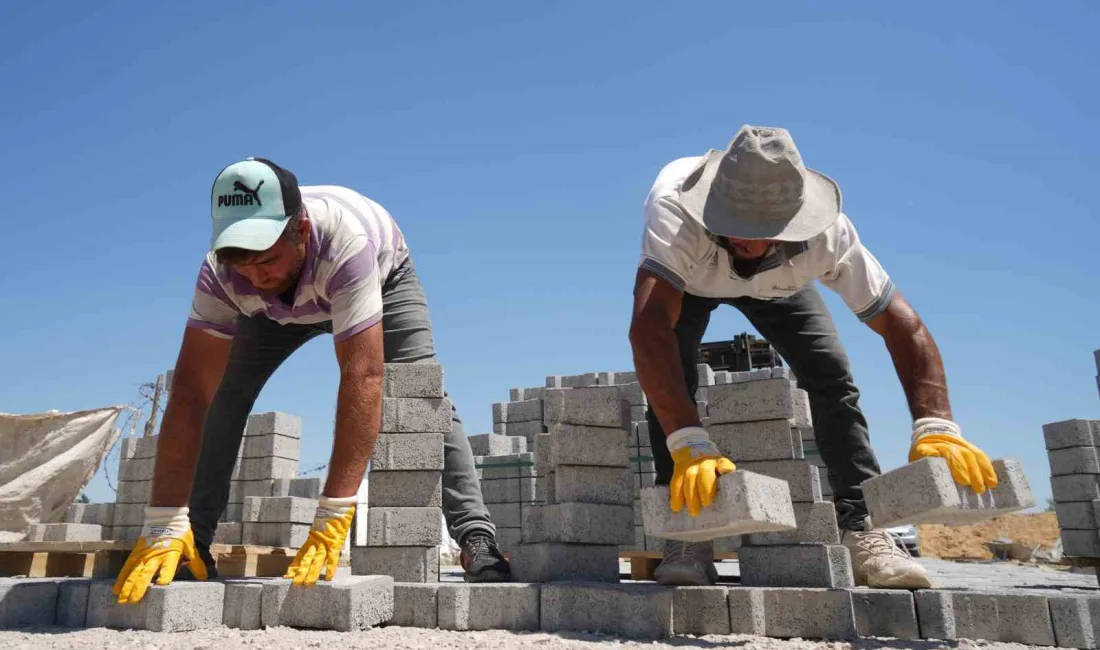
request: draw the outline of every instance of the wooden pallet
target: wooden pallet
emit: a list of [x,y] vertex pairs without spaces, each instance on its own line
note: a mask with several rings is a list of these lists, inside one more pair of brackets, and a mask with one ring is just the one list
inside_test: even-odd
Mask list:
[[[630,561],[630,580],[654,580],[654,573],[663,556],[661,551],[621,551],[619,557]],[[718,553],[714,555],[716,561],[738,558],[736,553]]]

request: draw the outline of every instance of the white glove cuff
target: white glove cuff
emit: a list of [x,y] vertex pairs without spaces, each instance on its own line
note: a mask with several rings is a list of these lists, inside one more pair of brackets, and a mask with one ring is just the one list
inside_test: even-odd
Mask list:
[[955,437],[962,438],[961,429],[955,422],[941,418],[928,417],[917,419],[914,423],[914,430],[911,439],[912,443],[924,436],[933,434],[954,436]]
[[701,427],[685,427],[675,431],[666,438],[666,445],[670,452],[674,452],[677,450],[694,443],[707,443],[711,442],[707,431]]
[[169,537],[180,538],[190,529],[189,514],[189,507],[176,507],[168,506],[164,507],[146,506],[144,510],[145,520],[140,536],[145,538],[162,537]]
[[315,516],[315,525],[328,519],[337,518],[346,515],[350,508],[354,507],[357,503],[357,496],[353,495],[348,497],[327,497],[322,495],[318,502],[318,507]]

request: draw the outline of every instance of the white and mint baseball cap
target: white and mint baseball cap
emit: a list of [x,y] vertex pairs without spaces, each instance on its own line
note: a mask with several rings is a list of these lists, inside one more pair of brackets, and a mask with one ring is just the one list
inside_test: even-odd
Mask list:
[[211,215],[213,224],[211,251],[229,247],[260,251],[268,249],[278,240],[290,218],[301,209],[301,195],[295,175],[266,159],[251,157],[225,167],[214,182],[211,198]]

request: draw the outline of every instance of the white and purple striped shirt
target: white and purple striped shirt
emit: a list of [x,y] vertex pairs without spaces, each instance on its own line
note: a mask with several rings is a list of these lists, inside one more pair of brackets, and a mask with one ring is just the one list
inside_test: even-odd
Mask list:
[[342,340],[368,328],[382,318],[382,286],[394,270],[409,257],[409,251],[403,235],[392,217],[382,206],[353,190],[336,186],[303,186],[300,191],[311,223],[311,234],[293,303],[287,304],[277,297],[266,298],[245,279],[228,265],[219,264],[213,252],[208,253],[199,273],[188,325],[224,338],[234,337],[238,315],[253,316],[262,314],[279,323],[312,324],[331,320],[334,338]]

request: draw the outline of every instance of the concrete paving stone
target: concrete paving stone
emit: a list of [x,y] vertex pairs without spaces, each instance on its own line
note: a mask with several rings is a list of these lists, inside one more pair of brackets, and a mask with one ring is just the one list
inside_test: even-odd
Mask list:
[[312,524],[318,505],[318,500],[296,497],[250,497],[245,500],[245,510],[247,511],[250,504],[259,511],[257,517],[254,511],[244,520],[265,523],[283,523]]
[[432,363],[386,363],[384,366],[382,391],[383,397],[396,398],[444,398],[444,372],[442,364]]
[[1035,500],[1020,464],[1015,459],[993,460],[992,464],[999,481],[999,486],[980,495],[968,487],[956,485],[944,458],[924,458],[863,482],[862,487],[869,512],[875,527],[884,528],[907,524],[934,523],[951,525],[977,522],[1033,507]]
[[629,443],[632,447],[650,447],[651,445],[648,422],[643,420],[638,422],[633,422],[631,426],[631,435]]
[[302,417],[280,412],[267,412],[248,416],[244,436],[259,436],[273,434],[301,438]]
[[101,541],[103,532],[101,525],[72,523],[30,524],[26,537],[21,541],[32,542],[57,542],[80,541]]
[[545,396],[546,386],[539,387],[517,388],[510,389],[509,396],[509,401],[522,401],[530,399],[541,399]]
[[144,524],[145,514],[145,504],[116,504],[115,511],[114,526],[140,526]]
[[804,502],[818,502],[822,500],[822,486],[818,471],[812,464],[804,460],[788,460],[739,462],[734,460],[737,469],[781,480],[787,482],[791,501],[795,503]]
[[794,503],[793,508],[797,528],[791,531],[767,533],[755,533],[747,536],[748,543],[755,546],[813,543],[840,544],[840,538],[834,503],[830,501],[821,501],[814,503]]
[[708,430],[711,439],[723,454],[735,462],[796,459],[802,456],[801,437],[797,438],[797,448],[791,433],[792,429],[789,421],[784,419],[752,422],[745,422],[711,425]]
[[633,537],[633,508],[629,506],[583,503],[569,503],[559,502],[552,505],[530,507],[523,511],[524,542],[533,544],[548,542],[619,545],[632,543]]
[[298,548],[306,542],[312,524],[263,522],[257,523],[247,521],[242,523],[242,544]]
[[729,371],[714,371],[715,379],[715,385],[718,385],[732,383],[732,373]]
[[245,497],[242,509],[242,522],[260,523],[261,499],[268,497]]
[[289,494],[280,496],[288,496],[315,499],[320,499],[322,486],[320,477],[303,477],[301,478],[295,478],[290,480]]
[[[58,588],[56,612],[54,624],[60,627],[80,629],[86,627],[86,620],[91,580],[78,578],[76,579],[58,580]],[[0,618],[0,628],[8,629],[7,625],[3,624]]]
[[242,458],[239,465],[239,480],[244,481],[266,480],[280,478],[292,478],[297,474],[299,467],[299,461],[295,459],[269,457],[265,458]]
[[263,584],[268,580],[246,579],[242,580],[224,580],[224,600],[222,618],[223,625],[230,628],[245,630],[253,630],[262,629],[261,617]]
[[55,624],[60,584],[64,581],[56,579],[0,578],[0,629],[15,629],[31,627],[50,626]]
[[847,639],[856,639],[858,634],[851,594],[845,589],[807,588],[762,588],[763,592],[766,636],[776,638]]
[[595,372],[575,375],[566,375],[561,377],[561,388],[582,388],[596,386],[598,382],[598,376]]
[[1091,446],[1073,447],[1047,451],[1052,476],[1057,476],[1077,474],[1095,474],[1100,473],[1100,463],[1098,459],[1096,448]]
[[139,459],[122,459],[119,464],[118,477],[118,481],[151,481],[153,477],[155,465],[155,458],[147,458]]
[[381,507],[368,509],[368,525],[367,546],[434,546],[442,543],[441,509],[428,507]]
[[643,523],[648,536],[693,542],[749,533],[791,530],[797,525],[787,484],[781,480],[746,471],[736,471],[718,477],[717,496],[711,506],[705,508],[696,516],[691,516],[686,507],[674,514],[669,507],[669,487],[655,486],[642,489]]
[[856,629],[860,636],[887,637],[908,640],[921,639],[915,604],[912,592],[905,590],[879,589],[852,589],[851,598],[854,610]]
[[370,471],[402,471],[423,470],[442,471],[444,467],[443,435],[436,433],[413,434],[409,433],[395,434],[383,434],[378,436],[371,458]]
[[244,524],[239,522],[223,522],[218,524],[214,536],[214,543],[223,544],[233,544],[235,545],[243,543],[243,528]]
[[522,437],[530,442],[536,436],[545,432],[545,425],[541,419],[525,422],[501,423],[493,423],[493,434]]
[[266,582],[263,587],[261,620],[264,627],[282,626],[340,631],[367,630],[392,619],[394,612],[394,581],[392,577],[379,575],[363,576],[338,576],[332,581],[319,581],[310,587],[294,587],[289,580],[282,579]]
[[712,425],[734,422],[743,422],[778,419],[791,420],[795,418],[795,402],[790,381],[785,379],[769,379],[758,381],[749,381],[713,386],[708,391],[708,416]]
[[545,387],[549,389],[550,388],[562,388],[562,375],[554,375],[552,376],[547,376],[545,380]]
[[503,552],[509,554],[514,553],[515,549],[522,543],[522,529],[518,527],[503,527],[498,524],[496,527],[496,541]]
[[773,587],[842,588],[854,586],[849,550],[841,545],[804,544],[781,546],[751,546],[743,544],[738,552],[741,584],[745,586]]
[[244,499],[248,497],[264,497],[273,496],[273,491],[274,481],[271,479],[264,479],[260,480],[248,481],[236,480],[232,481],[230,487],[229,503],[243,503]]
[[481,630],[500,629],[518,631],[537,631],[540,626],[540,584],[513,583],[467,584],[445,583],[438,586],[438,628],[448,630]]
[[[792,427],[790,431],[792,448],[794,454],[794,458],[799,459],[805,459],[805,449],[804,440],[802,434],[802,429]],[[816,452],[816,443],[813,448]]]
[[120,481],[116,493],[116,502],[129,504],[132,503],[139,503],[143,504],[148,502],[151,491],[152,481]]
[[534,502],[536,498],[536,477],[531,476],[522,478],[482,479],[481,484],[482,497],[485,503],[507,503]]
[[474,456],[495,456],[522,453],[527,452],[527,442],[525,437],[519,436],[509,436],[497,434],[488,433],[469,436],[469,442]]
[[792,397],[794,412],[791,422],[792,426],[798,428],[803,428],[812,427],[812,417],[810,403],[808,394],[805,390],[794,388],[794,384],[792,381]]
[[439,584],[422,584],[406,582],[395,582],[393,587],[394,607],[394,612],[387,625],[433,629],[438,628],[438,598]]
[[1063,551],[1065,555],[1077,557],[1100,557],[1100,532],[1093,530],[1061,530],[1060,535],[1063,545]]
[[575,465],[617,467],[629,467],[628,434],[625,429],[597,426],[569,424],[557,424],[552,427],[550,439],[550,462],[552,466],[565,465]]
[[1091,501],[1100,498],[1100,474],[1081,474],[1052,477],[1050,480],[1052,488],[1052,498],[1057,502]]
[[766,616],[764,596],[764,590],[758,588],[744,587],[732,587],[728,589],[727,597],[729,605],[730,634],[749,634],[763,636],[766,632]]
[[68,506],[65,513],[64,518],[64,523],[99,523],[97,522],[85,521],[90,518],[91,504],[79,503],[73,503]]
[[673,632],[673,589],[655,585],[654,584],[550,583],[541,586],[541,629],[546,632],[583,631],[609,634],[627,638],[656,639],[670,636]]
[[494,524],[498,527],[519,528],[523,527],[523,512],[528,509],[536,506],[529,505],[518,502],[508,503],[490,503],[486,502],[486,507],[489,511]]
[[954,640],[963,638],[1053,646],[1056,642],[1051,614],[1046,595],[992,592],[920,590],[915,595],[922,636],[927,639]]
[[698,383],[699,386],[713,386],[715,383],[715,372],[708,364],[697,364],[697,371],[699,380]]
[[86,627],[103,627],[117,629],[132,629],[159,632],[179,632],[218,627],[222,626],[225,584],[218,581],[179,581],[165,586],[151,585],[142,600],[135,604],[119,604],[112,590],[114,580],[94,580],[90,587]]
[[646,421],[646,417],[647,407],[637,406],[631,406],[629,412],[630,421],[633,422]]
[[617,387],[620,399],[631,406],[646,406],[648,402],[645,394],[639,383],[635,382],[634,383],[624,384]]
[[535,465],[535,455],[531,451],[518,454],[511,454],[502,456],[480,457],[475,457],[475,463],[481,471],[481,479],[486,480],[509,478],[516,478],[535,477],[537,473]]
[[697,401],[696,405],[697,407],[697,413],[700,419],[704,419],[709,417],[709,414],[707,402],[703,401]]
[[404,472],[382,471],[369,477],[368,507],[442,507],[442,471],[410,471]]
[[554,491],[557,501],[631,506],[634,502],[631,471],[627,468],[619,468],[561,465],[554,470]]
[[543,419],[543,400],[536,398],[515,402],[500,402],[492,404],[492,413],[493,421],[506,423],[539,420]]
[[1076,502],[1056,503],[1055,508],[1059,529],[1094,530],[1098,529],[1094,501],[1087,502]]
[[452,403],[449,398],[383,398],[382,418],[380,432],[390,434],[449,433],[453,425],[453,412]]
[[791,373],[789,368],[785,367],[777,367],[779,366],[770,368],[771,374],[771,378],[776,378],[791,379]]
[[1097,434],[1099,422],[1082,419],[1071,419],[1044,424],[1042,428],[1046,449],[1053,450],[1076,447],[1094,447],[1100,438]]
[[728,596],[729,588],[722,586],[706,586],[702,587],[681,587],[673,590],[673,619],[672,634],[705,635],[710,634],[721,635],[731,634],[730,617],[730,608]]
[[559,389],[548,390],[543,401],[544,412],[543,419],[546,424],[568,424],[592,427],[603,427],[620,429],[625,434],[629,421],[629,405],[621,400],[616,387],[587,387],[585,388]]
[[121,526],[117,525],[111,527],[110,538],[115,541],[130,542],[136,542],[140,535],[143,526]]
[[513,581],[520,582],[582,581],[619,582],[618,554],[618,547],[613,545],[568,544],[548,542],[535,544],[520,544],[515,550],[511,563]]
[[597,373],[597,385],[603,386],[628,384],[638,382],[636,372],[632,371],[619,371],[617,372],[603,372]]
[[439,550],[433,546],[371,546],[366,547],[351,547],[351,574],[356,575],[386,575],[399,582],[410,583],[430,583],[437,582],[439,578]]
[[300,439],[275,434],[244,437],[241,454],[241,459],[274,457],[298,460],[300,456]]
[[155,458],[156,455],[159,436],[155,435],[154,436],[129,438],[134,441],[133,446],[133,453],[132,458]]
[[1048,598],[1052,624],[1057,645],[1066,648],[1097,648],[1100,643],[1100,599],[1094,596],[1070,595],[1053,595]]

